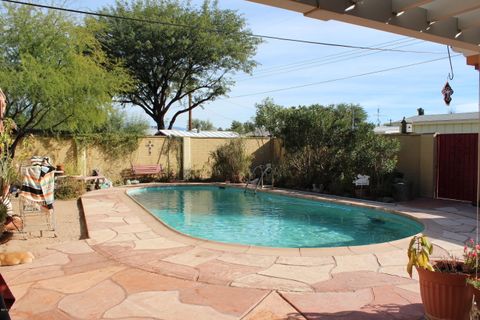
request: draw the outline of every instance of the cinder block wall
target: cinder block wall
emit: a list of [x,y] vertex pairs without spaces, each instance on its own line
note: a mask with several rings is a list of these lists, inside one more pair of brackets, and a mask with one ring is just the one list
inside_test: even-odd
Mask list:
[[161,164],[164,172],[177,177],[181,176],[181,151],[182,143],[181,139],[151,136],[140,139],[138,148],[133,153],[129,154],[121,155],[115,159],[113,159],[104,153],[100,147],[87,147],[86,156],[85,174],[90,175],[93,169],[98,169],[106,176],[113,180],[121,180],[121,178],[131,171],[131,166],[137,164],[145,165],[156,164]]
[[27,165],[31,164],[29,159],[33,156],[46,156],[50,157],[52,163],[70,163],[72,167],[68,170],[77,170],[77,149],[75,141],[73,139],[53,138],[35,137],[37,138],[29,140],[29,145],[25,149],[22,144],[22,143],[16,148],[14,161],[19,165]]
[[[113,181],[121,181],[124,174],[130,171],[132,164],[161,164],[165,173],[169,172],[170,176],[182,179],[184,174],[184,165],[190,166],[190,170],[195,170],[197,177],[210,178],[212,164],[211,153],[220,146],[229,142],[229,139],[209,138],[189,138],[188,144],[181,138],[176,138],[150,136],[140,139],[138,148],[133,153],[121,155],[115,158],[105,154],[100,147],[93,146],[83,147],[77,145],[73,139],[35,137],[28,153],[28,157],[19,162],[27,164],[30,155],[49,156],[54,164],[64,164],[68,174],[90,175],[93,169],[97,169]],[[275,144],[274,140],[269,138],[244,138],[246,150],[254,156],[253,165],[268,163],[274,161]],[[19,147],[16,154],[27,153]]]
[[[199,175],[204,178],[210,177],[211,175],[212,160],[211,153],[219,147],[228,143],[231,139],[205,138],[191,138],[190,140],[191,150],[190,148],[191,156],[191,168],[192,174]],[[269,138],[244,138],[246,152],[253,155],[253,161],[252,165],[255,166],[260,164],[271,163],[274,159],[274,140]]]

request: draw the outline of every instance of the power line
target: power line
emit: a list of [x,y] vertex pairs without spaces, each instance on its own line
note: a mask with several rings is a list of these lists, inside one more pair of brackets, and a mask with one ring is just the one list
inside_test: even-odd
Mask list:
[[227,103],[238,106],[244,108],[246,108],[255,110],[257,109],[253,106],[249,106],[233,102],[234,101],[226,101]]
[[[355,78],[365,76],[386,72],[401,69],[415,66],[434,62],[446,59],[448,59],[448,57],[439,58],[420,62],[394,67],[364,73],[338,78],[311,83],[300,85],[282,88],[266,91],[249,94],[240,95],[238,96],[228,97],[224,99],[218,99],[221,100],[239,98],[259,95],[290,90],[302,88],[312,86],[323,84]],[[460,56],[460,54],[453,56],[454,57]]]
[[[316,62],[300,64],[298,66],[294,66],[282,68],[280,68],[277,70],[272,70],[268,72],[259,73],[255,73],[249,77],[245,77],[235,81],[240,82],[251,80],[273,76],[282,74],[287,73],[295,72],[301,70],[309,68],[316,68],[322,66],[345,61],[358,58],[365,57],[371,55],[377,54],[380,52],[370,52],[366,53],[358,54],[358,51],[352,50],[354,52],[342,54],[339,54],[335,57],[328,58],[324,59],[320,59]],[[414,44],[406,44],[395,46],[394,48],[409,46]]]
[[[325,60],[329,60],[331,59],[338,58],[345,55],[351,55],[358,52],[360,52],[363,50],[355,49],[351,50],[341,53],[335,53],[326,55],[319,58],[308,59],[286,64],[280,64],[262,68],[258,68],[254,75],[255,76],[261,73],[267,73],[288,68],[312,64]],[[415,39],[409,39],[401,38],[403,39],[398,39],[385,42],[373,45],[371,47],[377,47],[382,48],[400,44],[401,43],[412,42],[419,41]],[[238,80],[244,80],[242,78]],[[248,76],[244,78],[249,78]]]
[[[0,0],[4,2],[16,4],[46,9],[66,12],[78,14],[95,16],[100,17],[125,20],[137,22],[163,25],[167,26],[194,29],[198,29],[198,26],[167,22],[156,20],[144,19],[132,17],[109,14],[105,13],[74,9],[26,2],[14,0]],[[291,42],[307,44],[354,49],[391,52],[411,53],[422,54],[444,54],[439,52],[402,50],[383,48],[379,48],[363,46],[358,46],[335,43],[322,42],[300,39],[289,38],[276,36],[257,34],[243,32],[243,34],[247,36],[265,39]],[[212,29],[202,28],[203,30],[214,33],[226,33],[225,31],[217,29]]]

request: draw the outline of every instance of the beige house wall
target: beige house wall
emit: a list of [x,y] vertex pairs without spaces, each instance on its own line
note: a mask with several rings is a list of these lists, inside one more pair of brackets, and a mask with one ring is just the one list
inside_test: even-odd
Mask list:
[[448,122],[427,123],[421,124],[423,123],[413,124],[413,132],[418,134],[431,133],[477,133],[479,129],[479,121],[465,122],[456,122],[450,121]]
[[400,151],[398,157],[397,169],[404,174],[405,178],[412,183],[412,191],[414,196],[417,196],[433,198],[435,193],[435,136],[432,134],[399,134],[397,135],[388,135],[399,140],[400,144]]

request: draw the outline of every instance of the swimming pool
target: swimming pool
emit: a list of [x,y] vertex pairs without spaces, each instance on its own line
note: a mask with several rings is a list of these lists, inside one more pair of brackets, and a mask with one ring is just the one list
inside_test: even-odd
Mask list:
[[127,193],[167,225],[182,233],[195,237],[219,242],[271,247],[302,248],[352,246],[386,242],[410,236],[423,231],[423,225],[407,217],[367,208],[304,199],[262,192],[255,194],[251,192],[244,193],[242,189],[213,186],[164,186],[134,189]]

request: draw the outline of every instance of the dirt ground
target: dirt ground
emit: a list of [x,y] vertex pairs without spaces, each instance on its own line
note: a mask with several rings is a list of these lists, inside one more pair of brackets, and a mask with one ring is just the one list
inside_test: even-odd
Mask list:
[[[35,254],[54,244],[86,238],[86,229],[84,223],[83,213],[81,207],[80,201],[75,200],[63,201],[58,200],[54,202],[54,207],[56,222],[56,230],[54,235],[52,231],[40,232],[41,228],[38,224],[43,221],[41,216],[28,216],[26,219],[26,239],[22,234],[14,233],[14,237],[8,242],[0,246],[0,252],[29,251]],[[13,199],[12,202],[15,214],[18,214],[19,208],[17,199]]]

